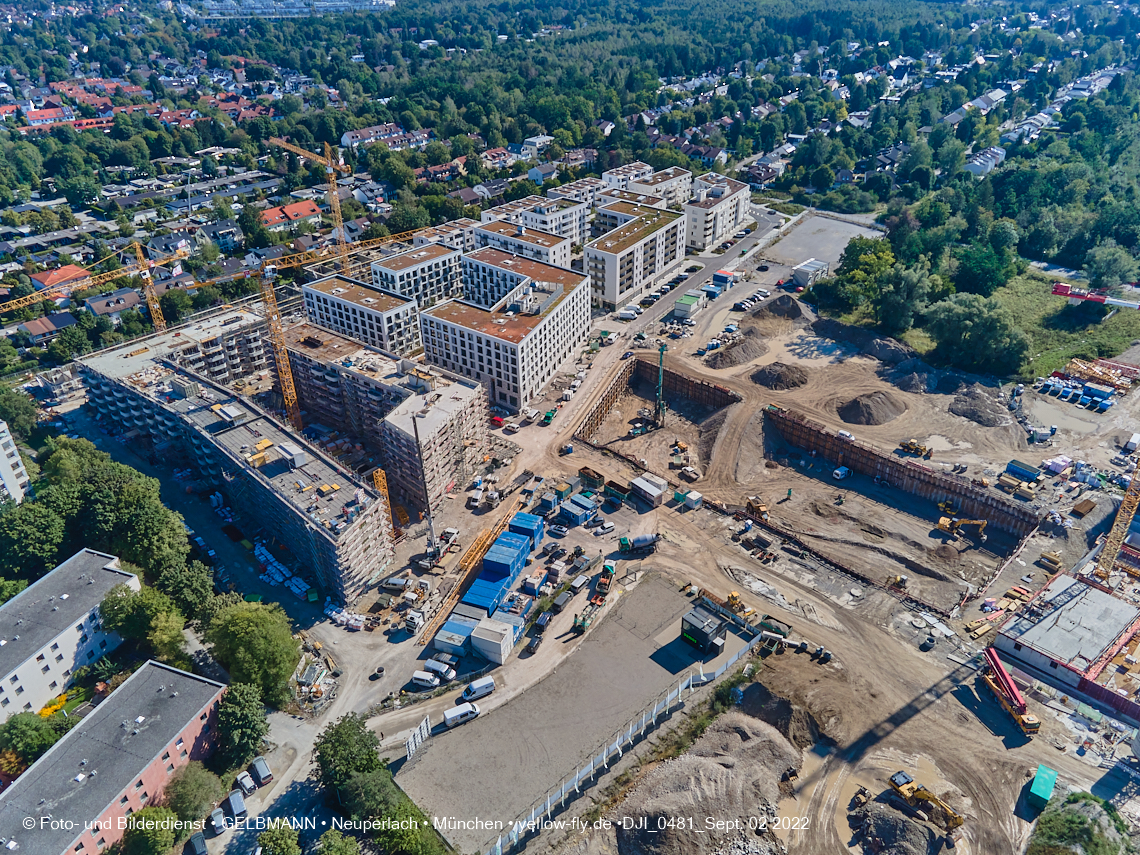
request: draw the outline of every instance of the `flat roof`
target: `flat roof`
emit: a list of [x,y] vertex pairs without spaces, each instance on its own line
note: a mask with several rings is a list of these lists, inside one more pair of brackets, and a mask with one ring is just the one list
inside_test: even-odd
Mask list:
[[[171,748],[184,730],[209,707],[224,685],[150,660],[84,718],[0,796],[0,839],[17,844],[21,852],[52,854],[67,852],[78,837],[89,838],[83,823],[97,818],[124,792],[129,790],[160,753]],[[72,820],[70,829],[62,823],[51,823],[49,818]],[[95,851],[94,838],[89,839],[84,851]],[[27,830],[24,824],[31,817],[35,828]],[[147,792],[150,799],[158,799],[160,792]]]
[[614,187],[610,187],[603,192],[599,194],[599,196],[612,198],[618,201],[655,206],[663,201],[663,197],[652,195],[637,193],[633,191],[625,190]]
[[691,179],[692,174],[689,170],[679,167],[669,167],[655,173],[648,178],[637,180],[637,184],[649,186],[656,186],[667,183],[688,174]]
[[[575,273],[577,281],[562,288],[560,292],[540,314],[510,314],[502,308],[491,310],[458,300],[447,301],[423,312],[427,316],[451,323],[481,334],[514,344],[519,344],[558,306],[578,287],[589,280],[583,275]],[[502,301],[499,306],[509,305],[509,301]]]
[[415,238],[429,238],[433,236],[451,236],[466,229],[479,226],[482,223],[470,218],[465,217],[446,222],[437,226],[431,227],[416,232]]
[[433,391],[413,395],[405,400],[387,415],[384,420],[386,424],[410,437],[414,436],[413,419],[417,421],[418,429],[421,440],[434,436],[447,425],[454,416],[468,406],[472,398],[486,394],[479,383],[440,378]]
[[285,345],[290,350],[324,363],[337,362],[343,364],[351,362],[353,370],[358,370],[366,363],[373,367],[371,372],[361,373],[378,373],[383,376],[397,374],[398,364],[397,359],[380,351],[366,346],[357,341],[339,335],[322,326],[306,323],[301,323],[283,330]]
[[40,652],[59,635],[85,619],[92,610],[97,608],[111,589],[134,578],[134,574],[120,569],[118,557],[88,549],[82,549],[0,607],[0,677],[6,676]]
[[458,251],[440,244],[428,243],[378,261],[373,262],[373,266],[394,272],[400,272],[415,266],[458,253]]
[[531,195],[495,206],[484,211],[482,215],[489,215],[497,219],[508,219],[547,201],[544,197],[536,195]]
[[[711,172],[698,177],[695,181],[700,181],[706,184],[724,188],[724,193],[719,196],[707,195],[704,200],[693,199],[686,203],[688,206],[705,209],[711,208],[739,192],[748,190],[748,186],[742,182]],[[708,190],[709,188],[694,188],[694,192],[703,189]]]
[[388,312],[415,302],[413,300],[383,289],[376,288],[361,281],[338,275],[334,275],[302,286],[306,289],[310,289],[341,300],[352,303],[376,312]]
[[[587,247],[600,251],[617,254],[631,247],[681,218],[683,214],[656,208],[645,208],[641,206],[629,206],[627,207],[639,209],[640,214],[637,218],[628,222],[592,241]],[[607,206],[614,210],[620,210],[625,203]],[[621,213],[630,213],[622,209]]]
[[652,168],[649,164],[639,161],[635,161],[630,163],[607,170],[602,175],[608,174],[618,176],[651,170]]
[[119,379],[131,376],[165,358],[176,359],[188,345],[214,339],[221,335],[233,333],[247,326],[264,324],[263,317],[246,308],[238,308],[205,319],[169,329],[165,332],[131,340],[122,344],[80,358],[76,361],[87,366],[110,378]]
[[567,242],[569,239],[549,233],[534,229],[530,229],[501,220],[497,220],[481,225],[478,230],[491,233],[532,245],[548,248]]
[[1054,660],[1067,665],[1083,673],[1118,640],[1140,616],[1139,608],[1068,575],[1056,578],[1019,614],[1002,626],[1000,634]]
[[547,282],[559,284],[571,289],[587,277],[584,273],[515,255],[492,247],[485,247],[468,253],[465,257],[530,278],[536,282]]

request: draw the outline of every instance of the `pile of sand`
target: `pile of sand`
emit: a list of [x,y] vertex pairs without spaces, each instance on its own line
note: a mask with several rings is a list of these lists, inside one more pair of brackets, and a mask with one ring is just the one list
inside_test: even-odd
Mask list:
[[716,369],[736,367],[752,361],[767,353],[768,347],[763,341],[759,330],[750,327],[746,329],[741,337],[727,347],[713,351],[706,361],[709,367]]
[[745,690],[741,708],[744,712],[765,722],[779,730],[791,743],[800,748],[807,748],[822,740],[829,741],[821,735],[819,725],[808,711],[773,693],[760,683],[753,683]]
[[751,375],[752,381],[762,386],[781,391],[797,388],[806,384],[809,378],[808,372],[802,367],[775,362],[758,370]]
[[896,418],[907,410],[905,403],[884,390],[859,396],[838,407],[838,413],[841,419],[848,424],[867,425],[882,425]]
[[[800,768],[802,755],[774,728],[744,713],[731,711],[718,718],[687,754],[659,765],[647,774],[616,812],[621,816],[647,817],[649,829],[617,829],[617,851],[671,855],[706,855],[720,850],[737,832],[695,834],[688,830],[664,828],[658,833],[658,817],[693,816],[715,816],[723,819],[774,816],[781,796],[779,785],[781,774],[790,767]],[[759,844],[765,839],[750,835]],[[760,851],[780,851],[777,847]]]
[[932,828],[906,816],[890,807],[872,802],[853,816],[853,824],[860,826],[863,842],[874,840],[881,842],[872,850],[882,855],[935,855],[943,851],[944,836],[939,834]]
[[774,317],[794,320],[803,317],[803,311],[799,302],[787,294],[782,294],[772,300],[754,313],[755,318]]
[[954,398],[949,407],[949,412],[972,421],[985,427],[997,427],[1007,425],[1012,422],[1007,409],[999,402],[991,391],[978,383],[965,388]]

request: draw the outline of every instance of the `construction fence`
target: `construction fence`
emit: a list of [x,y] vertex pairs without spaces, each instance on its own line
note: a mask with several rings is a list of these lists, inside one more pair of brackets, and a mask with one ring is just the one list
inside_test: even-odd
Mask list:
[[953,500],[961,507],[961,516],[988,520],[990,525],[1023,538],[1036,529],[1040,521],[1039,515],[1032,507],[1014,502],[1002,495],[972,484],[965,478],[944,475],[912,459],[901,459],[866,443],[843,437],[797,413],[770,404],[765,411],[768,418],[788,444],[813,452],[838,466],[845,466],[858,473],[873,477],[903,491],[937,502]]
[[688,675],[674,688],[662,695],[609,741],[583,766],[558,787],[553,789],[527,812],[517,818],[506,833],[500,836],[494,844],[484,851],[482,855],[501,855],[523,851],[528,843],[548,827],[546,823],[559,814],[586,789],[596,784],[600,775],[609,770],[610,763],[621,759],[625,751],[635,746],[661,722],[669,718],[695,690],[719,679],[744,657],[750,655],[764,637],[758,633],[752,638],[723,665],[711,674],[700,673]]

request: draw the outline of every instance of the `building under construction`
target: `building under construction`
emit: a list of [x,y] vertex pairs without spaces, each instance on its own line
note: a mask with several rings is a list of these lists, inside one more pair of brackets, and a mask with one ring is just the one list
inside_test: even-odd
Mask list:
[[[78,362],[91,401],[102,421],[126,426],[168,463],[193,469],[202,484],[222,491],[228,503],[242,515],[246,536],[273,539],[287,548],[324,593],[347,603],[362,593],[368,583],[386,571],[393,558],[393,534],[390,519],[375,495],[350,473],[306,443],[300,436],[203,374],[177,366],[172,352],[183,348],[186,331],[176,331],[91,354]],[[232,326],[247,319],[238,312]]]
[[435,368],[396,358],[308,323],[285,330],[284,337],[300,405],[309,429],[339,431],[380,456],[393,500],[422,509],[437,509],[448,491],[471,478],[490,450],[489,415],[486,393],[479,384]]

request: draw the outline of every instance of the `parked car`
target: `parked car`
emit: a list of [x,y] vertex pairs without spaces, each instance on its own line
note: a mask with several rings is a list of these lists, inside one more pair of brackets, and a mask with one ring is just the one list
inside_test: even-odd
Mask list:
[[208,855],[208,850],[205,835],[201,832],[195,832],[190,838],[188,842],[192,855]]
[[627,351],[622,355],[621,359],[624,360],[628,359],[634,356],[634,351]]
[[544,636],[540,634],[536,634],[531,639],[526,648],[526,651],[530,654],[535,654],[538,650],[542,643]]
[[249,795],[257,789],[257,786],[248,772],[242,771],[236,777],[237,784],[245,795]]
[[225,814],[221,808],[215,808],[210,814],[209,818],[210,822],[210,826],[214,835],[219,835],[225,832],[226,828]]
[[550,530],[551,534],[560,536],[564,536],[568,534],[569,530],[567,527],[560,525],[551,525]]
[[250,767],[250,771],[258,786],[264,786],[273,780],[273,775],[264,757],[259,756],[252,761]]

